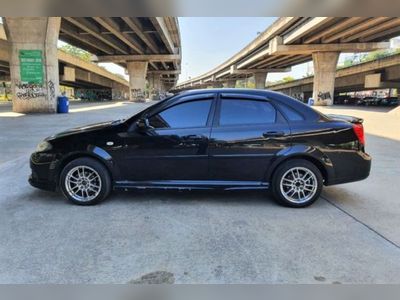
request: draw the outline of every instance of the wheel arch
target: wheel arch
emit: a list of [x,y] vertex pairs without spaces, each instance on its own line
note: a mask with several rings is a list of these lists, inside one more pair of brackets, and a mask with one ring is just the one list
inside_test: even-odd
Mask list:
[[331,162],[329,158],[317,149],[313,149],[313,151],[307,151],[295,152],[285,155],[279,156],[271,165],[266,174],[265,180],[270,183],[278,167],[290,160],[297,159],[301,159],[306,160],[314,164],[318,168],[322,175],[324,180],[325,185],[330,182],[330,181],[334,176],[334,170]]
[[115,172],[113,172],[112,167],[109,165],[113,163],[108,161],[90,152],[74,152],[62,158],[59,163],[57,170],[57,179],[56,181],[58,185],[59,183],[60,177],[62,172],[66,165],[76,159],[83,158],[90,158],[102,164],[106,169],[107,170],[111,180],[111,182],[113,182],[115,177]]

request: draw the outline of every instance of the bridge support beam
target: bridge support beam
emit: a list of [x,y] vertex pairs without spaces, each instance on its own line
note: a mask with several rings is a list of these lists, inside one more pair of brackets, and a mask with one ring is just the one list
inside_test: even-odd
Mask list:
[[129,76],[130,91],[130,95],[129,99],[132,101],[136,101],[145,102],[146,100],[145,94],[146,78],[148,63],[147,61],[130,61],[126,63]]
[[340,52],[316,52],[312,54],[314,67],[314,75],[313,94],[313,98],[315,102],[315,105],[333,105],[335,79],[337,64]]
[[235,88],[236,84],[236,79],[230,79],[232,80],[228,80],[224,82],[224,87],[227,88]]
[[56,113],[57,97],[59,93],[59,80],[58,59],[57,44],[61,21],[61,17],[5,17],[4,21],[7,38],[10,43],[11,49],[10,67],[11,79],[11,86],[13,97],[13,111],[20,113]]
[[259,73],[254,73],[255,83],[256,90],[257,89],[265,89],[266,80],[267,76],[267,73],[265,72],[257,72]]

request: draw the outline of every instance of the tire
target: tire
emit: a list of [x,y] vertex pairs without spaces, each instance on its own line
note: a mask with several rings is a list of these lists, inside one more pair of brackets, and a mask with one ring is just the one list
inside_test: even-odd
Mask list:
[[274,173],[272,180],[272,193],[277,203],[284,206],[289,207],[298,208],[310,206],[312,204],[318,199],[322,191],[323,185],[323,178],[319,169],[312,163],[303,159],[292,159],[280,165]]
[[85,157],[76,159],[67,164],[61,172],[59,186],[64,196],[70,201],[78,205],[93,205],[102,201],[110,194],[112,185],[110,175],[106,167],[95,159]]

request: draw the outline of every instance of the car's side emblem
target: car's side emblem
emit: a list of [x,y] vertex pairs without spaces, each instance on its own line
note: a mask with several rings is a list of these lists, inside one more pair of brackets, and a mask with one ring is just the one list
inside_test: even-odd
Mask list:
[[114,142],[110,141],[105,144],[108,146],[113,146],[114,144]]

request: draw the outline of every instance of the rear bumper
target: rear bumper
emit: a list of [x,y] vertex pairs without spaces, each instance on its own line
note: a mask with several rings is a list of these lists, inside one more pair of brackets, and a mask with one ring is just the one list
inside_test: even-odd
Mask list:
[[335,176],[329,179],[325,184],[326,186],[352,182],[359,181],[366,179],[369,175],[371,170],[371,164],[372,160],[371,156],[366,153],[360,151],[355,153],[346,153],[346,158],[340,158],[340,162],[335,163],[333,159],[333,163],[335,172]]

